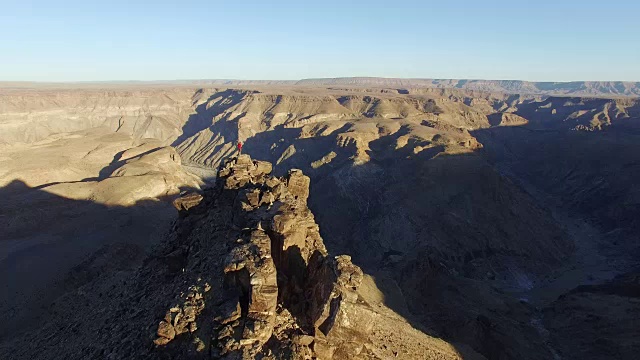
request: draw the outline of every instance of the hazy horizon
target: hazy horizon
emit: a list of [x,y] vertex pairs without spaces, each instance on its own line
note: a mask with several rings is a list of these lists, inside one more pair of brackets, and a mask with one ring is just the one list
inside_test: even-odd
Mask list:
[[499,79],[477,78],[444,78],[422,77],[418,78],[398,77],[368,76],[342,76],[338,77],[307,78],[291,79],[258,79],[218,78],[184,79],[151,79],[147,80],[133,79],[94,80],[65,80],[49,81],[27,80],[4,80],[0,79],[0,83],[40,83],[45,84],[49,83],[54,84],[86,84],[113,83],[113,84],[134,82],[137,83],[180,83],[216,81],[245,82],[294,82],[306,80],[345,79],[386,79],[393,80],[397,79],[404,80],[438,80],[483,81],[518,81],[536,83],[563,83],[586,82],[612,82],[635,83],[640,83],[640,81],[628,80],[572,80],[560,81],[546,80],[535,81],[519,79]]
[[590,81],[640,81],[640,47],[638,43],[640,26],[634,17],[640,9],[640,4],[614,0],[607,2],[607,9],[621,9],[613,16],[604,13],[600,3],[565,1],[561,4],[548,0],[518,2],[499,0],[476,2],[465,0],[452,4],[436,2],[408,1],[389,6],[387,2],[371,1],[304,3],[285,1],[270,3],[250,1],[237,4],[222,2],[200,3],[194,2],[147,4],[135,2],[88,3],[74,0],[58,2],[0,3],[0,81],[70,82],[131,81],[193,81],[213,79],[248,80],[294,80],[315,78],[370,77],[429,79],[517,80],[543,82]]

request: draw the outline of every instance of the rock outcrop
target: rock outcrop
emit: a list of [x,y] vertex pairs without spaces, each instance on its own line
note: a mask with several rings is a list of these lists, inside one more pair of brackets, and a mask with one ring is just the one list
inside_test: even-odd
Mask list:
[[[169,352],[174,342],[193,342],[197,348],[208,345],[213,358],[241,359],[265,358],[324,359],[381,358],[375,347],[388,346],[371,340],[377,322],[384,320],[410,328],[380,302],[376,303],[367,292],[359,289],[367,277],[348,255],[331,256],[326,249],[313,215],[306,204],[309,193],[309,178],[299,170],[294,169],[282,178],[270,176],[271,163],[253,160],[247,155],[241,155],[224,163],[219,171],[218,186],[209,196],[232,206],[231,226],[239,230],[239,237],[234,240],[222,264],[223,278],[221,292],[211,297],[207,294],[209,287],[191,286],[182,303],[169,308],[157,327],[157,337],[154,341],[160,352],[165,346]],[[185,220],[195,213],[202,200],[190,193],[175,201]],[[198,316],[205,313],[209,302],[218,304],[212,310],[214,321],[200,320]],[[211,342],[202,341],[197,331],[202,326],[210,327]],[[435,350],[435,354],[455,358],[454,352]],[[407,344],[407,348],[422,348],[426,345]],[[194,342],[183,333],[188,333],[200,340]],[[425,344],[436,340],[422,334],[427,340]],[[375,287],[369,278],[367,288]],[[392,331],[378,329],[377,334]],[[195,207],[189,207],[193,202],[199,202]]]
[[[332,358],[336,352],[343,358],[347,355],[358,355],[362,350],[362,339],[366,339],[374,317],[358,300],[357,289],[362,280],[363,274],[359,267],[352,264],[349,256],[329,257],[312,214],[306,204],[309,193],[309,178],[298,170],[293,170],[284,178],[270,177],[271,163],[254,161],[246,154],[224,163],[219,173],[222,191],[235,195],[234,223],[248,232],[229,253],[225,261],[224,278],[227,295],[232,300],[227,313],[217,317],[219,355],[228,358],[254,358],[265,351],[264,346],[271,338],[281,338],[279,347],[309,347],[303,351],[298,348],[297,353],[312,353],[321,358]],[[292,317],[299,328],[295,333],[296,345],[291,335],[283,333],[293,330],[278,324],[281,317]],[[169,331],[167,336],[162,335],[155,343],[162,346],[172,339],[173,332]],[[158,330],[159,334],[169,327],[168,321],[161,321]]]
[[181,215],[196,207],[201,204],[203,200],[203,196],[196,192],[189,192],[184,194],[183,194],[178,198],[173,201],[174,207],[178,210]]

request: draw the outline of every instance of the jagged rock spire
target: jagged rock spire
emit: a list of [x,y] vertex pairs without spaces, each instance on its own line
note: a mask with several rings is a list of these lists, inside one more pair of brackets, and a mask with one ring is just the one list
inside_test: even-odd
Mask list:
[[[292,169],[285,178],[269,177],[272,167],[270,163],[252,160],[249,155],[243,154],[224,163],[219,170],[218,185],[221,196],[233,202],[234,222],[239,228],[254,229],[238,241],[228,254],[224,265],[224,277],[227,300],[214,324],[218,347],[214,351],[219,357],[252,359],[271,350],[263,348],[269,340],[282,342],[277,346],[296,347],[296,354],[309,353],[318,358],[325,359],[357,355],[363,347],[352,345],[365,339],[375,314],[359,303],[356,290],[362,281],[363,273],[347,256],[329,257],[313,215],[307,206],[310,180],[301,170]],[[157,345],[164,345],[179,338],[179,332],[175,331],[169,310],[167,318],[159,324]],[[175,202],[181,213],[188,212],[203,200],[190,194]],[[287,317],[297,325],[293,328],[283,327],[282,322]],[[285,332],[296,336],[283,337]]]

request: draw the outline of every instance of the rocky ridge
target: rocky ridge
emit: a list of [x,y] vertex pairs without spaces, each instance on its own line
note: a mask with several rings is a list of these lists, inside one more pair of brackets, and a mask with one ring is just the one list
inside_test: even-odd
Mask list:
[[[219,173],[218,202],[234,203],[230,221],[240,236],[233,243],[221,266],[220,284],[212,286],[221,292],[212,295],[211,284],[192,287],[181,305],[170,307],[157,327],[157,351],[165,350],[177,356],[176,349],[194,347],[196,352],[209,348],[212,357],[233,359],[272,358],[318,359],[385,358],[385,352],[430,358],[457,358],[456,351],[445,343],[417,332],[372,295],[375,286],[351,260],[348,255],[330,256],[323,242],[313,215],[306,205],[310,179],[298,170],[292,170],[283,178],[270,177],[271,163],[253,160],[246,154],[225,162]],[[395,349],[373,337],[392,333],[381,321],[388,321],[423,341]],[[195,204],[199,196],[189,195],[175,201],[182,214],[183,221],[204,210],[199,203],[185,211],[185,202]],[[198,329],[205,327],[210,339],[206,339]]]
[[418,87],[431,88],[441,88],[446,89],[451,88],[521,94],[569,95],[596,96],[640,96],[640,83],[636,82],[610,81],[584,81],[562,82],[535,82],[516,80],[485,80],[463,79],[413,79],[391,78],[361,77],[348,78],[304,79],[297,82],[296,85],[355,85],[372,87],[373,86],[396,86],[412,88]]

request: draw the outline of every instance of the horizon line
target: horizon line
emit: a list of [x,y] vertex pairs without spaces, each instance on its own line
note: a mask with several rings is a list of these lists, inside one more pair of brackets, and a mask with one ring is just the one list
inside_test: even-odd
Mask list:
[[25,84],[29,83],[40,84],[76,84],[125,83],[161,83],[184,82],[220,81],[231,82],[229,81],[246,82],[280,82],[293,84],[307,80],[335,80],[348,79],[389,80],[422,81],[472,81],[476,82],[481,81],[510,82],[557,84],[584,83],[629,83],[640,84],[640,81],[628,80],[593,80],[543,81],[539,81],[516,79],[467,78],[461,78],[397,77],[367,76],[340,76],[336,77],[314,77],[295,79],[251,79],[229,78],[213,78],[191,79],[162,79],[150,80],[130,79],[126,80],[122,79],[114,80],[62,80],[50,81],[28,80],[4,80],[0,79],[0,84],[15,83]]

